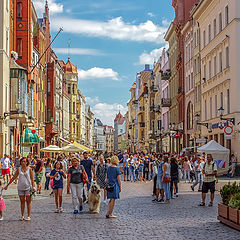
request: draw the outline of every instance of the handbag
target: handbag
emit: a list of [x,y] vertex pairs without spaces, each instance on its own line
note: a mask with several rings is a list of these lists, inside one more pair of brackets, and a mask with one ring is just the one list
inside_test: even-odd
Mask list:
[[166,183],[170,183],[171,181],[171,177],[164,177],[164,178],[163,182]]
[[83,184],[88,184],[89,183],[88,176],[86,172],[82,167],[81,165],[82,175],[82,180]]
[[106,190],[109,192],[113,192],[115,187],[115,183],[114,185],[108,184],[107,183]]

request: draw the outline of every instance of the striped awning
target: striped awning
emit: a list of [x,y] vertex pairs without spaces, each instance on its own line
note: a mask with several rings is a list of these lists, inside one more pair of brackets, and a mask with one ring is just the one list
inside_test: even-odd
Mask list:
[[24,144],[32,144],[39,143],[39,137],[36,133],[34,134],[33,135],[31,129],[27,128],[24,130]]
[[87,147],[80,144],[75,141],[73,144],[75,145],[73,146],[75,146],[84,150],[85,151],[90,152],[94,151],[93,150]]

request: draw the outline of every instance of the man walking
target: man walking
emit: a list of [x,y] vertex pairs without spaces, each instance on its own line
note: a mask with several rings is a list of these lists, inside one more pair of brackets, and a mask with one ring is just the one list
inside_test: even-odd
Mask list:
[[194,163],[195,177],[195,182],[191,187],[192,191],[194,191],[195,185],[196,187],[198,183],[199,185],[198,191],[201,192],[203,179],[201,178],[203,178],[202,171],[204,165],[204,161],[202,161],[200,157],[197,157],[197,159]]
[[217,168],[216,163],[213,162],[213,158],[211,154],[207,154],[207,162],[204,164],[202,172],[203,173],[203,177],[202,196],[202,201],[199,206],[205,206],[205,203],[206,195],[208,192],[209,189],[211,194],[210,197],[210,202],[208,206],[210,207],[213,206],[214,195],[215,191],[215,184],[217,172]]
[[6,182],[5,176],[7,179],[7,183],[9,182],[10,172],[10,160],[7,156],[7,154],[4,154],[4,156],[1,160],[1,173],[3,177],[4,181],[4,185]]

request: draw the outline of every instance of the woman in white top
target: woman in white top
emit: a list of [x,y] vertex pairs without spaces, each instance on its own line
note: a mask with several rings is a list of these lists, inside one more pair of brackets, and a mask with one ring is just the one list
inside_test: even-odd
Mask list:
[[163,174],[162,179],[163,185],[165,196],[166,203],[170,203],[170,184],[171,180],[170,173],[170,164],[168,162],[168,158],[169,157],[165,156],[163,158],[164,163],[163,166]]
[[[20,199],[21,205],[21,216],[20,220],[23,221],[23,220],[30,221],[31,219],[31,195],[35,190],[35,185],[34,181],[33,172],[31,168],[29,166],[29,161],[25,157],[20,160],[20,166],[17,170],[13,177],[10,181],[5,187],[4,189],[7,190],[8,186],[18,178],[18,186],[17,184],[18,194]],[[25,209],[25,201],[27,204],[28,217],[24,219]]]

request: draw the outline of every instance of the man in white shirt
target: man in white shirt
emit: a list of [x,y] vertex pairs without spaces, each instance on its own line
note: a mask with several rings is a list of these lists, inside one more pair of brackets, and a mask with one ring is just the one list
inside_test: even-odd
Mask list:
[[198,183],[199,185],[198,191],[201,192],[203,179],[201,178],[203,178],[202,173],[202,171],[204,163],[199,156],[198,158],[197,156],[197,160],[194,163],[195,179],[196,179],[194,184],[191,187],[192,191],[194,191],[195,185],[196,187]]
[[7,183],[9,182],[10,172],[10,160],[5,153],[4,156],[1,160],[1,173],[3,177],[4,181],[4,185],[6,182],[5,176],[6,178],[7,176]]

